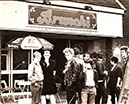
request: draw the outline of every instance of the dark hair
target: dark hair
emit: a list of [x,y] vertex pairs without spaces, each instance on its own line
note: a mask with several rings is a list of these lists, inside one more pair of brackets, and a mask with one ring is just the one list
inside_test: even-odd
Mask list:
[[86,63],[90,63],[92,67],[93,63],[93,60],[91,59],[84,62]]
[[94,53],[91,54],[92,59],[93,58],[97,58],[95,59],[99,58],[102,59],[103,57],[103,55],[99,53],[94,52]]
[[79,47],[75,47],[73,48],[75,55],[81,54],[80,53],[81,51]]
[[98,58],[102,59],[104,57],[100,54],[98,54]]
[[110,60],[114,62],[114,63],[118,63],[118,58],[114,56],[113,57],[112,56]]
[[128,47],[127,46],[123,46],[119,49],[121,50],[125,50],[124,51],[128,52]]
[[85,53],[84,52],[83,57],[87,56],[85,55],[88,54],[90,57],[91,59],[91,54],[90,53]]

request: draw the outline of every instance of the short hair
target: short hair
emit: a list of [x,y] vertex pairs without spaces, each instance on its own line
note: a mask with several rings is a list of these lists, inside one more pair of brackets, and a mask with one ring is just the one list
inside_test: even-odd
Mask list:
[[93,54],[92,52],[92,56],[91,54],[92,58],[98,59],[96,58],[103,59],[103,55],[100,53],[98,53],[94,52]]
[[113,57],[112,56],[110,60],[114,62],[114,63],[118,63],[118,58],[114,56]]
[[127,53],[129,48],[128,47],[128,46],[123,46],[119,49],[121,50],[125,50]]
[[103,55],[99,53],[98,56],[99,59],[102,59],[103,57]]
[[73,56],[74,54],[74,50],[71,48],[65,48],[63,51],[64,55],[65,53],[69,53],[70,52]]
[[73,49],[74,51],[75,56],[76,55],[80,54],[81,51],[79,47],[74,47]]
[[91,58],[88,60],[84,62],[86,63],[90,63],[91,65],[91,67],[94,63],[92,59]]
[[44,53],[48,53],[51,54],[50,51],[51,50],[44,50]]
[[34,59],[38,54],[41,58],[41,53],[37,51],[36,50],[33,54]]
[[84,58],[86,55],[86,54],[90,56],[91,59],[91,54],[89,53],[84,53],[83,56]]

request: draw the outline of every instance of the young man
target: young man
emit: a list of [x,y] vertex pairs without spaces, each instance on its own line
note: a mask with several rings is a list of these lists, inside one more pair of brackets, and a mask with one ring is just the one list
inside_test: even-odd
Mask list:
[[65,55],[67,61],[65,66],[65,70],[63,71],[64,75],[64,84],[66,85],[67,97],[67,103],[70,104],[75,104],[76,96],[76,94],[77,90],[76,90],[78,87],[78,77],[80,73],[81,65],[77,60],[78,60],[78,59],[74,57],[74,50],[71,48],[65,48],[63,51],[63,52]]
[[118,58],[116,57],[112,57],[110,60],[110,61],[112,65],[112,67],[109,73],[109,79],[107,85],[108,89],[109,88],[111,95],[111,100],[112,104],[116,104],[115,101],[115,94],[117,96],[117,100],[118,100],[120,92],[119,89],[121,86],[122,72],[122,71],[118,64]]
[[31,81],[31,88],[30,86],[31,90],[32,100],[32,104],[39,104],[40,102],[42,89],[43,87],[43,81],[44,77],[42,71],[42,69],[40,63],[41,57],[41,53],[37,51],[35,51],[33,55],[34,55],[34,57],[33,62],[29,65],[28,76],[29,81]]
[[101,97],[102,99],[101,104],[107,104],[108,93],[107,92],[105,84],[106,83],[107,75],[108,72],[106,71],[104,66],[103,59],[102,55],[98,53],[97,55],[96,53],[96,57],[93,58],[96,58],[95,65],[95,67],[96,65],[95,70],[97,70],[98,74],[98,84],[97,93],[96,97],[95,104],[100,104]]
[[121,60],[123,72],[123,74],[125,74],[125,70],[127,63],[128,59],[129,61],[128,56],[128,47],[127,46],[123,46],[120,48],[121,52]]
[[91,59],[90,61],[86,61],[85,66],[85,71],[84,69],[85,77],[85,85],[83,90],[82,91],[82,95],[81,93],[82,100],[81,104],[94,104],[95,102],[96,93],[96,89],[98,85],[98,75],[96,70],[94,70],[92,64],[93,66],[93,62]]

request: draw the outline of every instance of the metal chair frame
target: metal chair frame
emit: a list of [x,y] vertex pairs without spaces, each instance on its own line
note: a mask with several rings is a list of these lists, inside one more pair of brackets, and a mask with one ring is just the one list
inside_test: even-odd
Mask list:
[[[0,88],[1,92],[0,90],[2,100],[4,104],[5,104],[5,101],[3,95],[2,97],[3,92],[8,91],[12,91],[14,89],[9,87],[8,87],[6,82],[7,81],[3,80],[1,82],[1,90]],[[8,99],[7,99],[8,101],[10,97],[11,99],[10,95],[7,95]],[[13,101],[15,101],[15,98],[13,94]]]
[[58,99],[59,99],[60,104],[62,104],[62,102],[61,98],[59,94],[61,87],[61,83],[56,83],[57,90],[57,94],[56,94]]

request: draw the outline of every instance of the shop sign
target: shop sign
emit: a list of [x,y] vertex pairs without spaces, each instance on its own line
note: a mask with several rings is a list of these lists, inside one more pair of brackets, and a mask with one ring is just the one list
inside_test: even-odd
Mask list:
[[96,17],[96,13],[92,13],[87,11],[88,12],[84,11],[86,12],[79,11],[76,11],[72,9],[63,9],[47,7],[35,6],[29,5],[29,19],[28,21],[29,25],[47,26],[49,26],[64,27],[77,28],[88,29],[92,29],[97,30]]

